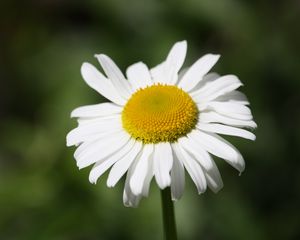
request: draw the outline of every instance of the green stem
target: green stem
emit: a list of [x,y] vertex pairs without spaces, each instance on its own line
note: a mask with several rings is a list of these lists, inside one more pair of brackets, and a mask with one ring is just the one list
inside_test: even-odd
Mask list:
[[161,191],[162,208],[163,214],[164,236],[164,239],[167,240],[177,240],[176,226],[174,213],[174,209],[173,202],[171,199],[171,192],[169,187]]

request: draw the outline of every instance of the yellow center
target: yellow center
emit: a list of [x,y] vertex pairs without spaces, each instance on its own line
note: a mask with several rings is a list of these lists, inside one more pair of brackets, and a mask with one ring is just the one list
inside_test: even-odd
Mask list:
[[139,90],[131,96],[124,108],[122,114],[122,121],[124,129],[133,137],[137,140],[141,141],[146,144],[148,143],[169,142],[175,142],[180,137],[184,136],[194,128],[197,122],[198,110],[196,105],[192,99],[187,93],[175,86],[163,85],[157,84],[159,85],[153,85]]

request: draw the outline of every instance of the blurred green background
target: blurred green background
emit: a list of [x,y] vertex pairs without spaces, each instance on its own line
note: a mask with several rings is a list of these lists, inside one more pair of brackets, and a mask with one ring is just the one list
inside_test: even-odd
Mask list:
[[98,103],[105,100],[86,85],[80,75],[80,65],[86,60],[98,66],[93,54],[105,53],[112,57],[124,72],[128,65],[141,60],[151,66],[161,62],[174,42],[186,39],[189,45],[186,65],[190,64],[205,53],[220,53],[222,57],[214,69],[222,74],[233,73],[239,76],[245,85],[242,89],[249,97],[255,119],[259,126],[256,132],[257,138],[255,142],[233,138],[227,138],[239,148],[244,156],[247,166],[241,178],[234,169],[217,159],[225,186],[216,196],[209,190],[199,197],[192,183],[188,180],[183,198],[175,204],[180,239],[228,239],[232,240],[275,239],[300,239],[300,174],[299,167],[300,153],[299,149],[300,137],[300,47],[300,1],[281,1],[199,0],[171,1],[113,0],[101,1],[34,0],[30,1],[1,1],[0,6],[0,175],[0,240],[22,239],[56,240],[105,239],[162,239],[162,226],[159,191],[156,184],[152,184],[150,197],[142,200],[138,209],[124,208],[122,201],[123,182],[114,189],[106,188],[106,175],[95,186],[88,182],[89,168],[79,171],[72,156],[74,149],[65,147],[65,135],[76,126],[76,121],[69,118],[71,110],[78,106]]

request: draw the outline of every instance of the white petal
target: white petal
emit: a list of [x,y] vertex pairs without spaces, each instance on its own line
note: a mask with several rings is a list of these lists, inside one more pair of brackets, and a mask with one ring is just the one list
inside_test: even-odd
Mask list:
[[199,114],[199,122],[204,123],[220,123],[228,125],[230,125],[238,127],[244,127],[255,128],[257,127],[256,123],[252,120],[241,120],[228,117],[215,112],[203,112]]
[[150,70],[153,80],[156,83],[161,83],[170,84],[174,85],[177,82],[178,78],[178,73],[183,64],[183,63],[185,59],[187,48],[187,43],[186,41],[182,41],[174,44],[169,53],[166,60],[160,64]]
[[98,178],[106,171],[116,162],[118,161],[126,154],[131,150],[135,142],[134,140],[130,139],[121,149],[111,156],[106,159],[103,159],[103,160],[96,163],[93,167],[89,175],[89,181],[92,183],[96,183]]
[[67,146],[70,146],[75,145],[84,141],[87,141],[96,140],[98,137],[105,136],[110,133],[122,131],[122,126],[121,122],[120,117],[119,118],[103,120],[98,120],[91,122],[93,123],[81,125],[69,132],[67,136]]
[[113,61],[112,59],[107,56],[103,54],[98,54],[100,55],[95,55],[102,67],[104,71],[115,87],[118,91],[120,95],[121,95],[126,99],[128,99],[131,95],[133,91],[130,85],[119,68],[118,67]]
[[236,89],[241,86],[242,86],[242,84],[238,78],[236,76],[232,75],[226,75],[221,77],[214,81],[210,82],[198,90],[194,92],[191,93],[191,95],[196,102],[199,103],[210,101],[211,101],[222,95],[232,91]]
[[[108,157],[112,154],[114,153],[124,146],[128,141],[130,137],[130,135],[129,135],[123,131],[124,132],[119,132],[112,135],[96,141],[94,142],[88,143],[88,145],[83,147],[84,149],[85,150],[77,151],[81,146],[75,151],[74,155],[77,161],[77,165],[79,168],[83,168],[88,166],[98,161],[100,161]],[[82,144],[83,145],[86,143]]]
[[196,142],[191,138],[183,137],[179,139],[178,142],[183,148],[195,157],[195,160],[197,160],[203,168],[207,169],[211,169],[213,168],[213,164],[209,155],[206,150],[205,150]]
[[183,68],[179,71],[178,76],[178,82],[180,82],[182,78],[186,73],[189,69],[189,67],[184,67],[186,68]]
[[[242,104],[231,102],[225,102],[211,101],[207,103],[207,108],[213,109],[221,113],[234,113],[247,115],[251,115],[251,113],[250,109],[246,106]],[[204,110],[206,109],[202,109],[200,110]]]
[[83,143],[86,142],[87,144],[98,140],[103,139],[104,142],[105,140],[105,138],[109,137],[112,135],[121,133],[124,130],[121,128],[114,128],[116,129],[111,129],[100,132],[88,134],[80,135],[74,135],[71,137],[67,138],[67,146],[71,146],[73,145],[78,146],[78,145]]
[[197,91],[207,85],[219,78],[220,78],[220,75],[218,73],[212,72],[210,73],[209,73],[203,76],[203,79],[199,82],[197,84],[190,92],[191,94]]
[[152,78],[152,81],[155,83],[163,83],[165,81],[164,78],[163,72],[165,67],[164,68],[165,62],[163,62],[150,69],[150,73]]
[[134,90],[137,90],[141,88],[146,88],[144,87],[148,86],[152,85],[153,82],[152,82],[150,73],[148,68],[144,63],[140,62],[138,62],[128,67],[126,73],[128,80]]
[[198,129],[203,130],[209,132],[223,134],[232,136],[236,136],[251,140],[255,140],[256,138],[254,134],[246,130],[234,127],[224,125],[220,124],[206,123],[198,123],[197,126]]
[[196,141],[191,138],[180,138],[179,144],[184,148],[191,154],[193,155],[195,160],[199,162],[201,166],[206,177],[207,183],[211,190],[215,192],[219,191],[223,186],[223,184],[221,176],[217,167],[214,161],[208,152],[201,147]]
[[152,154],[154,149],[153,144],[146,144],[141,151],[141,156],[135,161],[137,161],[136,166],[132,175],[130,179],[130,183],[131,191],[132,191],[134,195],[138,195],[142,194],[142,193],[144,182],[148,172],[149,159]]
[[123,194],[123,202],[126,207],[137,207],[142,197],[142,195],[134,195],[131,190],[129,182],[130,181],[129,179],[131,178],[134,166],[131,166],[128,171],[127,174],[126,178],[125,183]]
[[182,196],[184,191],[185,181],[185,174],[184,167],[182,162],[177,156],[174,149],[173,150],[173,165],[171,171],[171,186],[172,200],[176,201],[180,199]]
[[79,107],[73,110],[71,114],[71,117],[89,117],[87,118],[94,117],[107,116],[113,114],[121,113],[123,108],[115,104],[111,103],[99,103],[101,104],[90,105]]
[[205,176],[203,171],[201,167],[192,156],[187,153],[178,143],[173,143],[172,146],[179,160],[180,158],[196,186],[199,194],[205,192],[207,185]]
[[123,176],[130,166],[134,161],[137,156],[140,152],[142,148],[142,143],[137,141],[136,140],[135,144],[131,150],[119,161],[115,163],[110,172],[107,181],[107,186],[109,187],[113,187],[120,179]]
[[203,56],[203,57],[199,59],[193,64],[182,78],[179,83],[178,86],[187,92],[192,90],[197,84],[199,82],[203,79],[204,75],[208,73],[218,60],[220,56],[221,55],[208,54]]
[[126,104],[126,100],[119,94],[113,85],[111,81],[110,81],[105,77],[92,65],[88,63],[83,63],[81,67],[81,73],[83,78],[88,85],[95,90],[101,94],[101,95],[115,103],[122,106]]
[[164,71],[165,77],[165,83],[171,84],[175,84],[177,82],[178,78],[178,73],[184,62],[187,50],[187,43],[186,41],[182,41],[174,44],[167,57]]
[[150,187],[151,181],[154,175],[153,164],[153,154],[151,154],[148,160],[148,169],[147,174],[144,181],[142,192],[142,196],[146,197],[148,196]]
[[228,102],[232,102],[241,104],[245,105],[249,105],[249,102],[245,94],[239,91],[235,90],[236,91],[229,92],[224,95],[220,96],[219,97],[215,99],[215,101]]
[[223,186],[223,182],[219,171],[218,168],[213,160],[214,159],[211,159],[213,164],[213,168],[209,170],[205,170],[204,173],[206,177],[207,183],[209,187],[213,192],[217,193]]
[[205,133],[198,130],[194,130],[188,135],[196,141],[207,151],[216,156],[222,158],[239,171],[241,172],[243,171],[245,167],[245,163],[243,158],[239,151],[231,144],[229,142],[217,135],[212,133]]
[[[117,114],[114,114],[105,116],[93,117],[89,117],[79,118],[77,119],[78,125],[79,127],[87,125],[92,125],[96,124],[100,122],[110,121],[113,122],[117,120],[117,119],[120,121],[116,122],[121,125],[121,113]],[[114,127],[113,125],[112,127]]]
[[172,169],[173,159],[172,150],[170,144],[166,142],[162,142],[164,143],[159,143],[154,145],[155,147],[153,159],[153,165],[155,177],[157,183],[160,188],[163,189],[170,185],[171,181],[170,173],[171,167]]
[[242,104],[230,102],[223,102],[211,101],[206,103],[205,106],[198,105],[198,110],[199,108],[200,112],[204,110],[213,110],[223,115],[233,118],[243,120],[252,120],[252,114],[249,108],[246,106]]

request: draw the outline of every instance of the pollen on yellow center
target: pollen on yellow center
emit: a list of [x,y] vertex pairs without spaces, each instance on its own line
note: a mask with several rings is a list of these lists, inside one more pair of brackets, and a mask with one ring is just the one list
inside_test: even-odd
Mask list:
[[187,93],[175,86],[163,85],[157,84],[159,85],[153,85],[139,90],[131,96],[124,108],[122,114],[122,120],[123,128],[134,138],[146,144],[148,143],[169,142],[175,142],[180,137],[184,136],[194,128],[197,122],[198,110],[196,104]]

